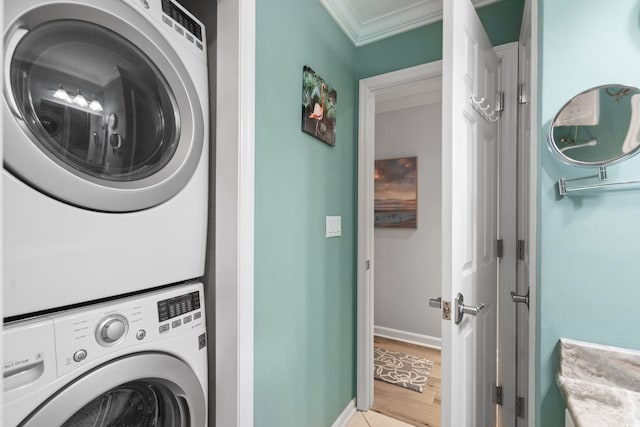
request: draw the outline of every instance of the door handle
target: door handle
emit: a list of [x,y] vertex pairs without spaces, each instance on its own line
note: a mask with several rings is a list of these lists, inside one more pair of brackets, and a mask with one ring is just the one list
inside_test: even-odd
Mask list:
[[441,308],[442,304],[442,298],[440,297],[436,298],[433,298],[429,299],[429,306],[435,308]]
[[483,303],[477,306],[468,306],[464,305],[464,299],[462,293],[458,293],[455,301],[456,305],[456,309],[455,310],[456,314],[455,323],[456,325],[461,323],[464,315],[465,314],[476,316],[485,306]]
[[518,303],[522,303],[526,304],[527,308],[529,308],[529,287],[526,294],[527,295],[521,295],[517,294],[513,291],[512,290],[510,294],[513,302]]

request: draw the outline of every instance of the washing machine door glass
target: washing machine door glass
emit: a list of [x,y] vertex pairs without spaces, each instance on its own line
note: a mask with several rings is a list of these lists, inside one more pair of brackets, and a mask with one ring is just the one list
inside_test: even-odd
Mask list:
[[47,426],[82,427],[86,426],[99,427],[133,426],[140,427],[205,427],[207,418],[206,397],[200,380],[194,371],[182,360],[164,353],[140,353],[118,358],[85,373],[62,387],[19,424],[20,427],[38,427]]
[[165,166],[175,153],[179,128],[179,118],[173,93],[162,74],[143,52],[123,37],[103,27],[86,22],[61,20],[41,25],[28,33],[17,46],[10,67],[11,87],[15,101],[34,142],[40,149],[73,172],[105,180],[120,181],[138,180],[152,175]]
[[105,426],[130,426],[179,427],[188,425],[188,408],[166,387],[161,384],[150,381],[135,381],[117,387],[103,394],[83,407],[65,422],[61,427],[94,426],[98,427]]

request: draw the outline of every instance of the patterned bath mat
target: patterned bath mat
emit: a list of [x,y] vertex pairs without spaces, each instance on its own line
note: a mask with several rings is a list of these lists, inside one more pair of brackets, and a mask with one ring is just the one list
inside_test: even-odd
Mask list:
[[432,368],[433,362],[424,358],[393,351],[378,347],[374,347],[374,378],[418,392],[422,393]]

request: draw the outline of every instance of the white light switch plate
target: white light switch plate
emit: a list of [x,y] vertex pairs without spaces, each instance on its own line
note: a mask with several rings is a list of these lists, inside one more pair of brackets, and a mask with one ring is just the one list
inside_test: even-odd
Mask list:
[[341,236],[341,216],[326,216],[326,238],[332,237],[336,237]]

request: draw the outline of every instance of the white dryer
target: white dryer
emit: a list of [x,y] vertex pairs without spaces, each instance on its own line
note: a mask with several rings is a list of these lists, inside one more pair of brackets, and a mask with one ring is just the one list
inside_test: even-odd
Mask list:
[[110,302],[59,312],[54,315],[13,322],[6,325],[2,334],[4,342],[3,368],[4,382],[4,404],[3,425],[28,427],[55,426],[110,426],[203,427],[207,425],[207,362],[204,296],[200,283],[172,287]]
[[208,168],[208,87],[205,30],[203,24],[173,0],[19,0],[4,3],[4,166],[3,170],[4,280],[4,316],[12,317],[128,293],[203,276],[207,225]]

